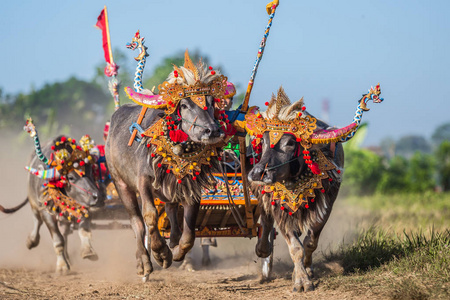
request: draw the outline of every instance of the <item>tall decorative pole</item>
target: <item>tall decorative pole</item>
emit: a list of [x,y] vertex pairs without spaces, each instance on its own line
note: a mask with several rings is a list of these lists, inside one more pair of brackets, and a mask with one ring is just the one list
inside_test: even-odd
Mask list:
[[265,29],[264,35],[260,44],[260,48],[258,50],[257,56],[250,78],[247,88],[243,103],[241,108],[241,112],[246,113],[248,109],[248,104],[254,81],[257,71],[258,67],[263,55],[267,40],[274,16],[275,16],[276,9],[279,4],[279,0],[274,0],[266,5],[266,9],[268,14],[269,14],[269,18],[268,23]]
[[111,47],[109,27],[107,11],[106,5],[104,8],[101,12],[97,20],[96,27],[102,30],[102,37],[105,60],[107,64],[105,68],[104,72],[106,76],[111,77],[111,79],[108,85],[110,92],[114,99],[115,107],[115,111],[120,107],[119,94],[119,86],[120,84],[117,77],[119,66],[114,63],[112,51]]
[[[248,109],[248,104],[254,81],[260,61],[261,61],[265,47],[276,9],[279,4],[279,0],[274,0],[266,5],[266,9],[269,16],[268,24],[265,29],[264,35],[259,47],[256,60],[252,71],[243,103],[240,110],[242,113],[246,113]],[[249,193],[248,188],[248,184],[247,177],[245,173],[246,165],[246,149],[245,136],[238,135],[241,169],[244,174],[242,177],[243,191],[245,203],[245,210],[247,230],[253,228],[255,220],[253,220],[253,213],[251,209],[251,205]]]

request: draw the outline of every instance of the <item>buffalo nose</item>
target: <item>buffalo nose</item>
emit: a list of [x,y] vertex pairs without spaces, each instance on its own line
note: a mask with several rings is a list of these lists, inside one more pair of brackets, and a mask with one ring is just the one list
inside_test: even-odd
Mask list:
[[261,177],[263,176],[264,169],[260,166],[256,165],[251,171],[248,175],[248,179],[250,182],[255,181],[261,181]]
[[204,135],[206,135],[208,137],[220,137],[221,135],[221,133],[219,127],[214,125],[215,126],[208,126],[204,131]]
[[91,200],[90,202],[90,206],[96,206],[98,204],[98,200],[99,198],[97,193],[95,192],[93,193],[92,194]]

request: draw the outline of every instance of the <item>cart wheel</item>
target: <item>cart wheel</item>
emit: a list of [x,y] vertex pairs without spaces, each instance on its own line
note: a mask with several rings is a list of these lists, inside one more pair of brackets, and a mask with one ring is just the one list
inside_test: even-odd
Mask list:
[[275,228],[273,228],[269,236],[269,241],[271,249],[271,254],[267,257],[265,258],[261,258],[261,262],[262,274],[261,282],[264,282],[269,280],[272,272],[273,262],[274,248]]

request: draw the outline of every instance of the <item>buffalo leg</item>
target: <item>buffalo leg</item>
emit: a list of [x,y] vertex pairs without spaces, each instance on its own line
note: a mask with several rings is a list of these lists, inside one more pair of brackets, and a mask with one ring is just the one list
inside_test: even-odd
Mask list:
[[208,245],[201,245],[202,249],[202,266],[209,266],[211,265],[211,261],[209,253],[209,250],[210,246]]
[[40,240],[40,236],[39,231],[41,226],[43,222],[42,218],[39,212],[39,211],[36,210],[32,208],[33,216],[33,222],[34,226],[32,231],[28,237],[26,243],[27,248],[30,249],[34,248],[34,247],[38,246]]
[[155,206],[153,196],[151,190],[151,186],[150,179],[142,176],[139,180],[138,187],[140,195],[142,202],[142,213],[144,220],[147,227],[150,238],[150,243],[153,256],[159,265],[164,268],[168,268],[172,263],[172,253],[166,243],[163,237],[161,237],[157,224],[158,222],[158,212]]
[[274,222],[273,218],[265,213],[264,209],[261,209],[261,213],[260,218],[261,222],[262,230],[261,238],[258,239],[255,249],[255,251],[258,257],[264,258],[268,257],[271,253],[272,252],[272,248],[269,240],[269,236],[273,230],[273,226]]
[[91,219],[85,219],[79,224],[78,234],[80,238],[81,242],[81,257],[84,259],[88,259],[94,261],[98,260],[98,256],[91,244],[92,236],[91,230],[90,229]]
[[144,245],[145,231],[144,223],[141,214],[138,204],[136,194],[128,189],[126,185],[121,181],[117,180],[115,183],[116,189],[125,208],[130,216],[130,220],[131,226],[135,234],[137,248],[136,252],[137,274],[139,275],[143,275],[145,279],[148,278],[149,274],[153,271],[153,269],[148,252]]
[[60,231],[58,227],[57,221],[55,217],[46,212],[43,212],[43,219],[50,232],[53,242],[53,246],[57,257],[56,268],[56,273],[66,273],[70,270],[70,266],[67,259],[65,255],[65,251],[64,247],[65,243],[64,238]]
[[303,242],[305,249],[305,254],[304,265],[308,273],[311,278],[313,277],[312,258],[313,253],[317,248],[320,235],[331,213],[331,209],[329,209],[321,222],[316,222],[310,226],[312,228],[308,230]]
[[289,250],[291,258],[294,264],[294,269],[292,277],[294,285],[293,290],[295,292],[299,291],[303,288],[305,291],[309,291],[314,290],[313,284],[305,269],[304,264],[305,251],[303,246],[300,240],[298,232],[292,231],[286,232],[282,231],[284,237],[288,245]]
[[184,205],[183,232],[178,245],[173,249],[173,261],[179,261],[183,260],[187,252],[193,247],[195,240],[195,227],[197,218],[199,211],[200,203],[196,203],[192,205]]
[[70,256],[69,258],[68,251],[68,237],[70,233],[70,224],[67,222],[61,222],[59,223],[61,230],[62,228],[62,233],[64,240],[64,254],[69,264],[70,265],[71,265]]
[[170,239],[169,246],[172,250],[177,244],[178,246],[179,242],[182,233],[178,222],[178,210],[179,204],[177,203],[166,203],[165,207],[166,213],[169,219],[170,223]]

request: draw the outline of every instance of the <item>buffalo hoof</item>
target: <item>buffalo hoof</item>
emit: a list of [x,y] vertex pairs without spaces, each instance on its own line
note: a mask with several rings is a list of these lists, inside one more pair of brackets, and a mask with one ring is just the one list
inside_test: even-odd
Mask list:
[[173,250],[173,260],[176,261],[180,261],[184,260],[185,256],[189,250],[187,250],[187,251],[181,248],[179,244],[178,246],[177,245]]
[[302,284],[304,285],[298,284],[294,284],[292,292],[300,292],[302,291],[307,292],[314,291],[314,287],[312,283],[310,282],[306,283]]
[[98,256],[95,251],[91,248],[84,248],[81,253],[81,257],[84,259],[88,259],[92,261],[96,261],[98,260]]
[[31,249],[39,245],[40,237],[38,234],[34,239],[30,237],[27,238],[26,243],[26,247],[29,249]]
[[64,262],[60,262],[62,263],[57,262],[56,270],[56,274],[61,275],[65,275],[69,274],[70,270],[70,266],[66,263]]
[[170,267],[172,263],[173,257],[172,252],[167,245],[164,245],[164,246],[161,252],[159,253],[155,252],[157,251],[152,251],[153,256],[156,261],[158,264],[160,266],[165,269]]
[[142,280],[143,284],[144,283],[149,281],[149,274],[148,274],[144,276],[143,276],[141,280]]
[[140,258],[142,259],[137,259],[137,275],[139,276],[143,276],[142,279],[143,281],[147,276],[147,280],[149,276],[153,271],[153,267],[150,260],[148,256],[144,255]]
[[313,269],[312,267],[308,267],[307,269],[306,267],[306,271],[307,273],[309,278],[314,278],[314,274]]
[[266,258],[271,255],[272,250],[269,244],[270,243],[263,243],[260,241],[258,241],[255,247],[255,252],[258,257],[262,258]]
[[188,271],[189,272],[195,272],[195,270],[191,262],[191,259],[185,259],[181,265],[180,265],[179,269]]

